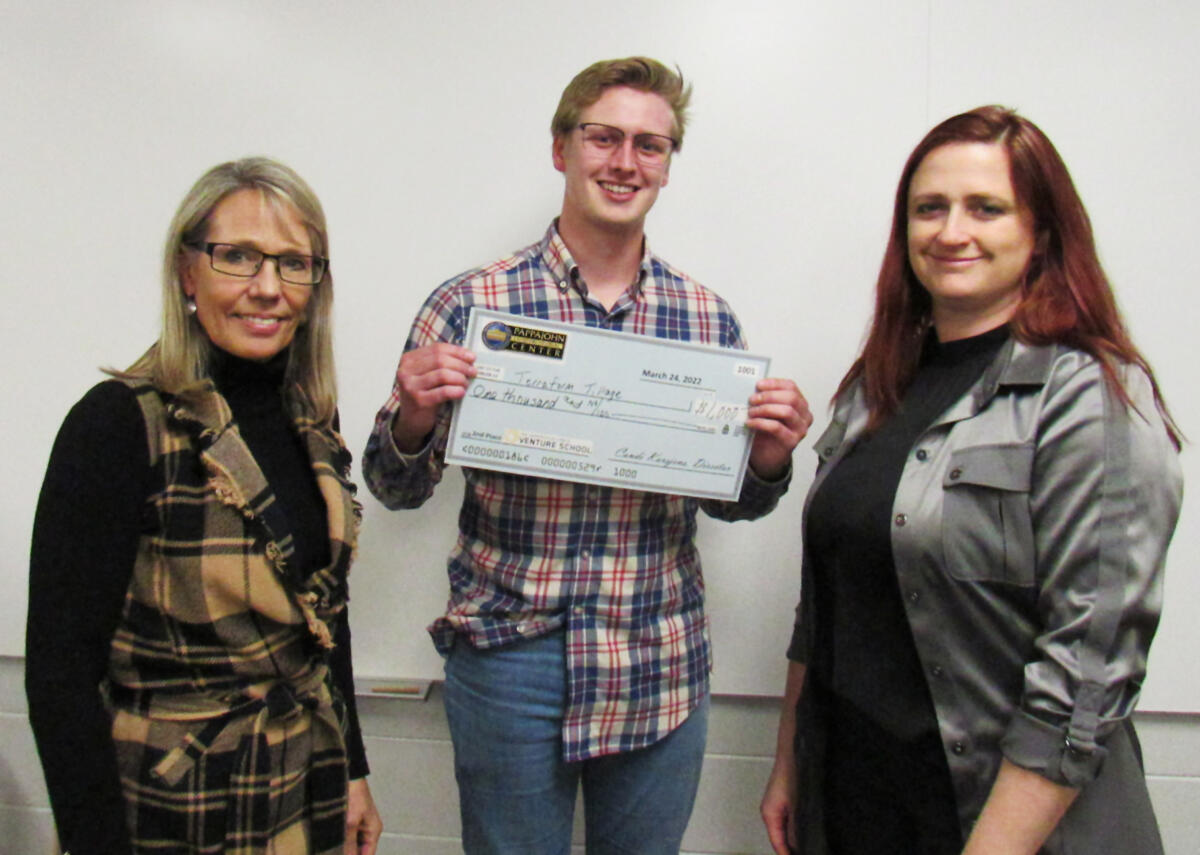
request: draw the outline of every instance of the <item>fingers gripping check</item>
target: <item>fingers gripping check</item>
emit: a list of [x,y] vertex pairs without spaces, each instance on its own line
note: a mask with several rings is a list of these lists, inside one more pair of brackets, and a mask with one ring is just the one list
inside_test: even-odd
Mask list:
[[408,351],[402,356],[396,375],[396,386],[400,405],[392,426],[393,437],[402,452],[416,452],[435,425],[439,408],[443,403],[463,398],[468,382],[475,376],[474,353],[463,347],[447,343],[436,343]]

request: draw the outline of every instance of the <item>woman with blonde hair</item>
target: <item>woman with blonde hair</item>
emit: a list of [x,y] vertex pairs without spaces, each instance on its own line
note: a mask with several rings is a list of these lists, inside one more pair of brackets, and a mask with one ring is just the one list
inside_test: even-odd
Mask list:
[[163,852],[320,855],[373,854],[382,827],[365,779],[368,769],[354,703],[346,585],[360,517],[347,451],[338,433],[331,333],[333,287],[324,214],[316,195],[293,170],[268,158],[249,158],[213,167],[191,188],[172,221],[164,257],[162,334],[132,367],[95,386],[67,415],[54,446],[37,508],[32,542],[26,680],[30,714],[62,847],[74,855]]

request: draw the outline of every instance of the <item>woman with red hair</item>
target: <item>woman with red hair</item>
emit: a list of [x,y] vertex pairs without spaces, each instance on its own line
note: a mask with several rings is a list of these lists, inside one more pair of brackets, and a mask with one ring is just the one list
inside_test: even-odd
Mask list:
[[1161,572],[1180,506],[1179,437],[1148,364],[1130,340],[1096,254],[1090,223],[1063,161],[1041,130],[1009,109],[983,107],[945,120],[926,135],[903,167],[868,340],[838,388],[830,426],[816,444],[820,465],[805,506],[802,583],[774,768],[763,799],[763,817],[776,852],[912,855],[1095,852],[1140,855],[1162,851],[1131,721],[1161,607]]

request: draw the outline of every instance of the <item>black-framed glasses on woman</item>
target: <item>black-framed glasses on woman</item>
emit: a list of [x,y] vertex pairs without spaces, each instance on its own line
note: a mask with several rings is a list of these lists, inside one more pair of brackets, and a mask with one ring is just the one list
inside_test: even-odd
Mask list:
[[[637,159],[647,165],[659,165],[664,164],[678,144],[675,140],[668,136],[651,133],[638,133],[633,136],[633,150]],[[623,145],[627,135],[622,129],[601,123],[587,122],[578,125],[583,137],[584,143],[599,153],[607,154]]]
[[233,244],[209,242],[205,243],[187,243],[188,246],[209,256],[212,269],[220,273],[238,277],[248,278],[256,275],[260,270],[266,258],[274,261],[279,280],[293,285],[314,286],[321,282],[329,266],[329,260],[323,257],[291,253],[271,254],[252,248]]

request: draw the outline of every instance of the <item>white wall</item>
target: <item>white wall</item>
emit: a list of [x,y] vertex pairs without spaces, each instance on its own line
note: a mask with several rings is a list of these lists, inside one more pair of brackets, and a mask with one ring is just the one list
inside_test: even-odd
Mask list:
[[[1200,189],[1194,146],[1200,118],[1191,102],[1199,70],[1200,5],[1184,1],[1110,7],[1080,0],[989,2],[862,0],[834,4],[783,0],[562,3],[540,0],[496,2],[135,2],[37,4],[0,0],[0,235],[2,399],[0,442],[8,457],[0,536],[13,546],[0,561],[0,653],[21,653],[27,550],[34,501],[56,425],[105,364],[127,365],[153,340],[157,326],[157,255],[172,210],[196,176],[215,162],[251,153],[270,153],[294,165],[321,193],[332,228],[343,427],[356,454],[386,393],[409,321],[425,294],[441,279],[536,239],[558,207],[562,180],[550,165],[548,123],[559,93],[571,75],[593,59],[643,52],[680,65],[695,85],[694,120],[648,228],[653,248],[726,296],[738,310],[755,350],[772,355],[776,372],[796,377],[819,412],[854,353],[868,316],[870,287],[883,246],[894,183],[907,151],[934,121],[984,102],[1020,107],[1051,135],[1070,165],[1095,221],[1102,253],[1132,326],[1185,430],[1200,424],[1191,331],[1200,302],[1190,212]],[[715,637],[718,692],[776,692],[796,589],[799,507],[813,462],[806,443],[797,454],[799,477],[777,513],[756,524],[706,525],[702,533]],[[364,537],[354,579],[357,668],[366,675],[437,676],[440,666],[421,628],[443,607],[445,554],[453,538],[458,477],[452,474],[431,508],[391,515],[368,498]],[[1200,625],[1186,611],[1200,585],[1180,556],[1196,553],[1197,511],[1187,503],[1170,565],[1167,609],[1143,708],[1200,711]]]

